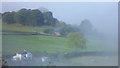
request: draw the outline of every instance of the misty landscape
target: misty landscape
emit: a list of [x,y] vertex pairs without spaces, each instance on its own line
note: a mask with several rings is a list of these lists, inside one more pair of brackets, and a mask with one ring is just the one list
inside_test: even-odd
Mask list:
[[0,63],[4,66],[118,66],[118,20],[117,15],[118,17],[118,12],[117,3],[111,2],[19,2],[21,3],[15,2],[3,2],[2,5],[2,11],[0,14],[0,18],[2,27],[1,31],[2,39],[2,55],[0,55],[2,63]]

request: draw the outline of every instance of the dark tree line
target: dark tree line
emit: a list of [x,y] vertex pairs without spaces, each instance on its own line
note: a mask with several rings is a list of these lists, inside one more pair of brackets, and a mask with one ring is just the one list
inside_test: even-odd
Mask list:
[[24,9],[20,9],[20,10],[16,12],[12,11],[13,12],[8,12],[2,13],[2,19],[3,23],[12,24],[18,23],[26,26],[50,26],[54,27],[54,29],[50,29],[50,28],[45,30],[46,33],[56,32],[60,32],[62,36],[66,36],[68,33],[72,32],[76,32],[76,29],[78,28],[76,28],[71,25],[67,24],[64,22],[59,21],[58,19],[53,17],[53,13],[49,11],[45,12],[41,12],[41,11],[37,9],[31,10],[32,9],[28,9],[22,8]]
[[56,26],[54,25],[59,22],[58,21],[56,18],[53,18],[52,12],[48,11],[49,12],[41,12],[40,10],[36,9],[33,10],[29,9],[22,9],[16,12],[12,11],[14,12],[6,12],[2,14],[2,18],[4,23],[11,24],[18,23],[23,25],[32,26],[45,26],[43,25]]
[[49,11],[43,12],[41,12],[41,11],[37,9],[31,10],[32,9],[27,9],[23,8],[16,12],[12,11],[13,12],[5,12],[1,14],[0,15],[2,15],[2,19],[3,23],[12,24],[18,23],[19,24],[27,26],[51,26],[55,28],[53,29],[54,28],[49,29],[51,28],[45,30],[45,33],[50,33],[59,32],[62,36],[66,36],[68,33],[79,32],[84,33],[82,34],[87,34],[87,35],[95,33],[95,30],[94,30],[92,25],[90,21],[88,20],[83,20],[80,25],[81,26],[75,26],[68,24],[67,24],[64,22],[60,21],[56,18],[53,17],[53,13]]

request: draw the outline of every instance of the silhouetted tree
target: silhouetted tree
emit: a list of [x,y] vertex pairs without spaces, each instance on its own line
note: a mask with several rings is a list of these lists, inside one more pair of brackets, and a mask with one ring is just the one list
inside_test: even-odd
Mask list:
[[93,27],[90,21],[86,19],[87,20],[83,20],[80,25],[80,32],[84,33],[85,34],[91,34],[93,31]]

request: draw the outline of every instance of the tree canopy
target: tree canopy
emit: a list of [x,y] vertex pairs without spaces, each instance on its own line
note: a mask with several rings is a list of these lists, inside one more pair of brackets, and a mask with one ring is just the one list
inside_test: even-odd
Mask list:
[[48,11],[49,12],[41,12],[41,11],[37,9],[31,10],[32,9],[27,9],[23,8],[23,9],[18,10],[20,11],[14,12],[6,12],[2,14],[3,19],[2,17],[3,21],[4,22],[8,24],[18,23],[23,25],[32,26],[45,26],[43,25],[55,26],[55,24],[59,22],[55,17],[54,19],[52,12]]
[[2,14],[2,19],[5,23],[10,24],[15,23],[14,16],[15,12],[4,12],[6,13]]
[[69,48],[72,48],[73,50],[78,49],[78,50],[82,49],[86,47],[86,43],[87,41],[83,35],[78,32],[73,32],[75,33],[70,33],[67,35]]
[[93,31],[93,26],[89,20],[86,19],[82,21],[80,25],[80,32],[84,33],[85,34],[91,34]]

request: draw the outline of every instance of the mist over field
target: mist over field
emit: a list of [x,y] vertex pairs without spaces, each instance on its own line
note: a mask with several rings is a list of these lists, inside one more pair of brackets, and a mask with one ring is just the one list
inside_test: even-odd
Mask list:
[[[35,63],[31,62],[30,64],[25,61],[26,65],[31,65],[29,64],[37,65],[41,65],[46,66],[47,62],[49,61],[53,62],[53,64],[60,66],[64,65],[68,65],[93,66],[105,66],[109,65],[112,66],[116,66],[118,65],[117,60],[118,62],[118,3],[114,2],[49,2],[18,2],[3,2],[2,5],[2,17],[3,21],[2,22],[2,26],[3,44],[3,54],[5,58],[9,56],[7,59],[9,65],[14,65],[13,61],[11,61],[13,55],[17,52],[22,51],[25,49],[29,51],[33,54],[35,58],[34,59]],[[48,57],[48,61],[44,62],[41,61],[42,56]],[[16,65],[20,63],[15,61]],[[54,55],[56,59],[53,59]],[[70,61],[73,63],[68,63]],[[38,63],[40,60],[40,64]],[[52,58],[51,57],[52,54]]]

